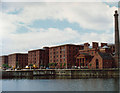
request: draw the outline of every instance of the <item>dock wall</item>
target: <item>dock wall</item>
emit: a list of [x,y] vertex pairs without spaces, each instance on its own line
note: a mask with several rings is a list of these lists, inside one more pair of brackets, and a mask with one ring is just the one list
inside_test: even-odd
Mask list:
[[36,70],[24,70],[10,71],[2,71],[2,75],[3,79],[5,77],[26,77],[41,76],[74,76],[89,77],[119,77],[119,70],[117,69],[111,69],[107,70],[109,69],[101,70],[95,70],[91,69],[93,70],[87,69],[46,69],[48,70],[44,69],[38,69]]

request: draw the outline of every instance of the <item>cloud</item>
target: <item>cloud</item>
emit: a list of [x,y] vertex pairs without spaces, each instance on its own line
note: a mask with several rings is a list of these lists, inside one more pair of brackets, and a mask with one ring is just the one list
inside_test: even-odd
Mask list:
[[[64,44],[65,42],[69,43],[73,42],[71,43],[77,43],[81,44],[85,42],[90,42],[94,41],[103,42],[110,42],[114,39],[113,38],[111,34],[107,34],[106,36],[106,34],[90,33],[85,33],[81,34],[74,30],[70,28],[65,28],[64,30],[60,30],[56,28],[50,28],[46,29],[40,28],[42,29],[36,29],[37,31],[38,32],[32,31],[34,29],[31,29],[31,32],[27,33],[19,34],[9,34],[9,38],[4,39],[2,44],[3,48],[3,52],[6,54],[8,53],[21,52],[26,52],[32,49],[42,48],[42,47],[46,46],[50,46]],[[30,30],[30,28],[28,29]],[[103,38],[104,37],[106,38]]]
[[9,40],[4,40],[3,43],[3,48],[4,46],[3,50],[4,52],[8,52],[8,50],[11,52],[10,50],[15,51],[13,52],[17,51],[21,52],[27,49],[40,48],[42,48],[42,46],[45,46],[58,43],[63,43],[63,42],[77,39],[79,36],[79,34],[75,31],[70,28],[66,28],[63,30],[62,31],[58,29],[54,28],[50,28],[48,29],[37,29],[38,32],[33,32],[35,31],[31,32],[22,34],[9,34],[9,39],[7,38]]
[[[104,3],[46,3],[32,4],[32,6],[30,2],[30,4],[24,5],[23,3],[23,11],[17,15],[17,21],[22,22],[26,24],[30,24],[35,20],[44,20],[48,19],[59,20],[66,20],[71,23],[78,23],[80,27],[84,28],[85,29],[91,29],[100,31],[101,30],[111,29],[113,27],[112,23],[113,24],[112,20],[114,11],[117,8],[115,7],[110,7]],[[21,4],[22,6],[22,3],[20,3]],[[36,10],[37,8],[37,12]],[[19,6],[20,8],[20,5]]]
[[120,0],[88,0],[90,1],[86,0],[0,0],[3,2],[118,2]]
[[[103,42],[112,42],[113,38],[112,34],[105,32],[111,30],[113,27],[113,22],[112,17],[113,19],[113,13],[116,8],[117,7],[110,7],[102,3],[38,3],[40,4],[32,3],[16,3],[18,4],[12,3],[12,4],[8,4],[4,6],[5,8],[2,13],[0,11],[1,16],[0,27],[0,37],[2,37],[2,48],[3,54],[7,54],[15,52],[26,52],[31,49],[42,48],[43,46],[47,46],[56,45],[67,43],[79,43],[96,41]],[[83,29],[97,30],[95,31],[97,32],[86,33],[88,32],[79,33],[79,31],[77,30],[73,30],[73,29],[69,27],[62,30],[61,30],[57,28],[39,28],[29,27],[29,26],[33,21],[38,20],[48,20],[46,19],[59,20],[61,21],[66,20],[70,23],[77,23]],[[26,33],[18,33],[16,32],[19,27],[24,27],[30,30]],[[12,12],[17,11],[22,8],[22,12],[21,10],[20,13],[16,14],[12,14]],[[97,33],[102,30],[106,31],[104,32],[106,33]],[[14,5],[16,6],[11,6]]]

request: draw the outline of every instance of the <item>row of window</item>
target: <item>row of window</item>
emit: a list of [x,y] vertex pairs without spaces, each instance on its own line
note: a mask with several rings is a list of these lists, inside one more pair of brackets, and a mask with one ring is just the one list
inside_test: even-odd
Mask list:
[[50,56],[50,58],[59,58],[57,57],[63,58],[61,57],[65,58],[65,54],[63,55],[62,55]]
[[58,61],[62,62],[65,62],[65,59],[59,59],[61,60],[55,59],[57,60],[50,60],[51,63],[52,61],[55,62],[60,62]]
[[[60,50],[59,49],[63,51],[65,51],[66,47],[59,47],[57,48],[50,49],[54,51],[56,50]],[[80,51],[81,47],[79,47],[73,46],[75,47],[71,46],[68,46],[67,49],[79,49]]]

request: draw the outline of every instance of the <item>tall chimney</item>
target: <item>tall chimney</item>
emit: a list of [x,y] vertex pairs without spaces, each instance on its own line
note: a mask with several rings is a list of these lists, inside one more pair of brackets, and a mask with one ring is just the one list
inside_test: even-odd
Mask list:
[[114,16],[115,20],[114,18],[115,22],[115,59],[116,67],[119,67],[119,30],[118,17],[118,13],[116,9]]

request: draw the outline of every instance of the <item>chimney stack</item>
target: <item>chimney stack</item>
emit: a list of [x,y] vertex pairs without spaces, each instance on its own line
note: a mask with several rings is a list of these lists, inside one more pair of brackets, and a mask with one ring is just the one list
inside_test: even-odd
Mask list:
[[92,48],[93,48],[97,49],[98,47],[98,42],[92,42]]
[[115,20],[114,18],[115,24],[115,61],[116,65],[115,63],[116,67],[119,67],[119,42],[120,44],[119,39],[119,30],[118,17],[119,16],[117,11],[116,9],[114,16]]
[[107,43],[101,43],[101,47],[107,46]]
[[90,44],[88,43],[84,43],[84,50],[90,49],[89,48]]

